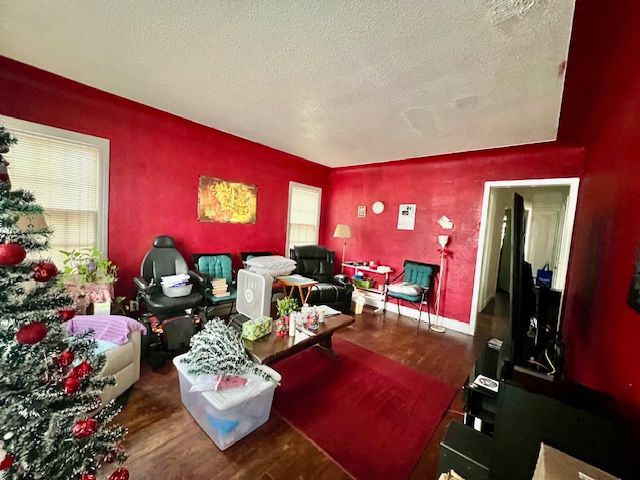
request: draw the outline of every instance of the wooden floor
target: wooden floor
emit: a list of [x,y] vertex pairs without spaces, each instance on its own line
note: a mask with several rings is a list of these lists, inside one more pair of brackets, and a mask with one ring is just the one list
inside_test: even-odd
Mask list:
[[[118,421],[129,428],[126,447],[130,457],[127,465],[134,479],[225,479],[230,478],[253,479],[338,479],[349,478],[343,470],[274,412],[266,424],[224,452],[220,452],[182,406],[179,396],[177,373],[170,363],[157,373],[143,365],[141,380],[136,385]],[[459,387],[463,385],[477,355],[487,339],[502,334],[500,324],[489,315],[480,315],[475,338],[454,332],[438,334],[422,329],[420,336],[415,336],[415,320],[387,312],[383,325],[382,318],[366,310],[352,326],[338,333],[340,337],[386,356],[405,365]],[[452,418],[461,419],[462,398],[460,390],[424,452],[411,478],[418,479],[435,479],[439,444]]]

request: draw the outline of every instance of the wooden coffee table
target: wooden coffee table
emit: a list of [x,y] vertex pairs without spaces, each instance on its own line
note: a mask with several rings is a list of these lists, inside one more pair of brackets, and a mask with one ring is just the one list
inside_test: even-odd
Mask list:
[[344,314],[339,314],[325,318],[325,323],[321,325],[315,335],[308,335],[297,330],[295,337],[290,336],[278,337],[274,331],[269,335],[255,341],[243,340],[246,350],[255,361],[262,364],[269,365],[313,346],[317,346],[329,352],[334,355],[336,355],[332,348],[332,336],[335,331],[348,326],[354,323],[354,318]]

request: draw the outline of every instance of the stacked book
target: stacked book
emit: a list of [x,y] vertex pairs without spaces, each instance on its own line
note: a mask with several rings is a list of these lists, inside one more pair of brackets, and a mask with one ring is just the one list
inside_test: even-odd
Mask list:
[[225,278],[220,278],[212,280],[212,293],[215,298],[222,298],[230,296],[230,292],[228,290],[228,286],[227,282]]

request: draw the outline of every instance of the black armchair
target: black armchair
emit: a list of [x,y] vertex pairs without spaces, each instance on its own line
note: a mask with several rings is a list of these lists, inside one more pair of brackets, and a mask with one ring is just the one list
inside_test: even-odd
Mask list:
[[335,253],[322,246],[309,245],[293,247],[290,251],[290,257],[297,262],[295,273],[315,280],[320,282],[313,287],[309,295],[308,301],[309,305],[326,305],[349,314],[351,307],[351,298],[354,289],[345,275],[335,275],[334,271]]
[[152,249],[147,252],[141,264],[141,274],[133,279],[138,291],[138,299],[145,304],[147,311],[156,316],[159,322],[166,327],[165,332],[166,342],[170,349],[188,345],[190,337],[195,332],[195,326],[193,318],[184,314],[186,310],[196,308],[201,305],[203,298],[196,288],[187,296],[171,298],[163,294],[160,277],[186,273],[191,277],[191,281],[197,285],[204,282],[204,278],[189,269],[185,260],[175,247],[173,238],[166,236],[158,236],[154,240]]

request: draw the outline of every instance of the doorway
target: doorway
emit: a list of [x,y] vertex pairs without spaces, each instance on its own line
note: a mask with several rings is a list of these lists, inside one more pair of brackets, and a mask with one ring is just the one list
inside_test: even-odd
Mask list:
[[513,193],[517,193],[525,198],[525,260],[531,264],[534,277],[538,270],[548,268],[552,273],[552,288],[560,291],[564,295],[579,183],[579,178],[546,179],[486,182],[484,193],[470,322],[470,331],[474,334],[479,314],[483,320],[496,321],[497,325],[491,325],[491,331],[500,332],[508,321],[509,278],[510,245],[507,233],[511,216],[510,206]]

